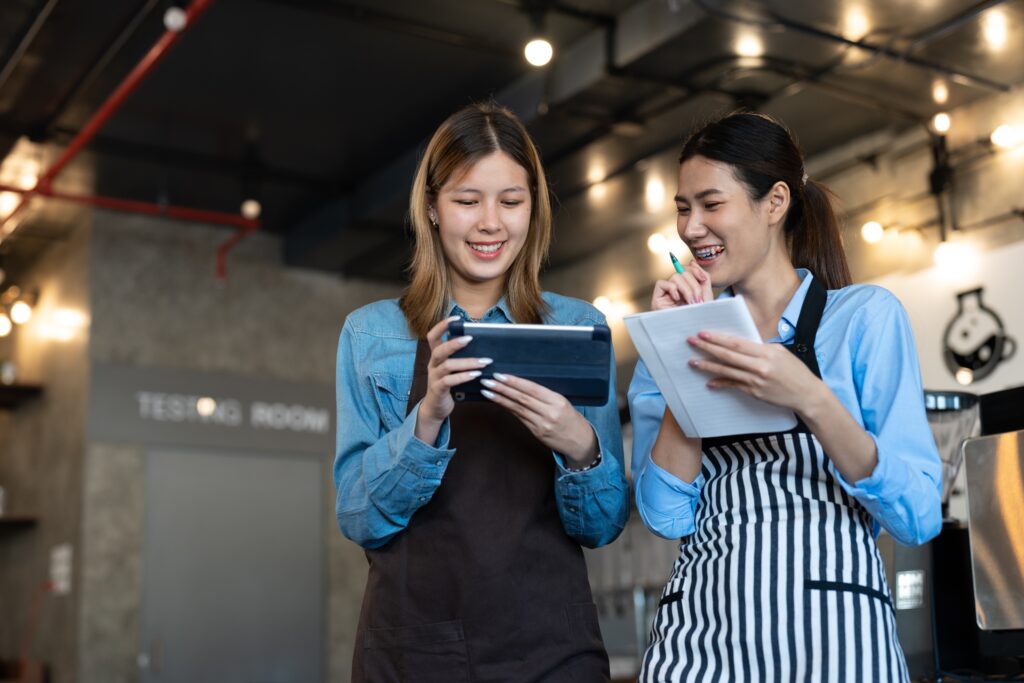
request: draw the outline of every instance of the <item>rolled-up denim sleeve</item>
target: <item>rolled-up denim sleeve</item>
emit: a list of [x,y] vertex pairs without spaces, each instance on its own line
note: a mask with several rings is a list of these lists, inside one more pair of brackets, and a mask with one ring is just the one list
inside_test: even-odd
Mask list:
[[572,471],[566,468],[563,456],[555,453],[556,472],[555,491],[558,508],[566,533],[584,546],[593,548],[608,544],[620,534],[628,520],[629,510],[629,487],[624,470],[623,445],[618,407],[615,392],[616,382],[614,352],[611,361],[608,402],[604,405],[596,407],[583,407],[580,411],[590,424],[597,438],[601,460],[595,467],[582,471]]
[[407,526],[413,514],[429,500],[440,485],[443,474],[455,450],[447,447],[449,436],[448,420],[443,424],[435,444],[426,444],[414,436],[419,405],[415,407],[397,428],[390,430],[385,428],[367,376],[358,370],[361,359],[358,336],[346,322],[339,340],[336,377],[337,439],[333,472],[337,492],[336,511],[339,527],[346,537],[367,549],[381,547]]
[[638,511],[647,528],[655,534],[668,539],[678,539],[694,532],[694,518],[705,478],[701,474],[691,483],[687,483],[657,465],[651,458],[651,452],[661,426],[666,403],[642,359],[637,365],[628,393],[629,405],[633,427],[632,472]]
[[851,338],[857,340],[857,347],[853,351],[853,374],[859,400],[863,426],[876,443],[878,462],[871,475],[852,484],[846,481],[836,472],[840,485],[869,511],[875,522],[875,531],[882,527],[903,545],[918,545],[936,536],[941,528],[942,464],[926,418],[920,372],[912,331],[903,307],[891,294],[885,293],[858,322],[860,327]]

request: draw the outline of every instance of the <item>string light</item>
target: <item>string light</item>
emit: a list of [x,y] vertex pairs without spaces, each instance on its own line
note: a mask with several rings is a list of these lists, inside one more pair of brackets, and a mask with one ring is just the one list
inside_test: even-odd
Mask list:
[[1002,148],[1009,148],[1020,144],[1022,137],[1020,131],[1010,125],[1004,124],[996,128],[991,134],[990,139],[993,145]]
[[933,82],[932,89],[932,96],[935,103],[941,105],[947,103],[949,96],[949,90],[945,80],[938,79]]
[[761,57],[764,53],[764,47],[763,43],[759,37],[753,34],[746,33],[739,36],[735,45],[735,50],[738,56],[752,58]]
[[524,49],[524,54],[527,61],[533,66],[540,67],[547,65],[552,59],[554,50],[550,42],[542,38],[537,38],[528,42]]
[[943,112],[939,112],[932,118],[932,126],[935,131],[940,134],[945,134],[951,129],[951,118],[948,113]]

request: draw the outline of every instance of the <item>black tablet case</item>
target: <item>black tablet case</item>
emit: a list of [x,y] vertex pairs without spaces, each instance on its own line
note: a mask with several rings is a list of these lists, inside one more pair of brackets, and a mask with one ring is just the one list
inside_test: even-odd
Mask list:
[[467,323],[463,321],[455,321],[448,326],[449,339],[469,334],[474,337],[467,346],[455,352],[452,357],[491,358],[495,362],[482,369],[481,377],[453,388],[452,393],[456,401],[482,401],[480,379],[490,378],[496,372],[529,379],[563,395],[575,406],[602,406],[608,402],[611,353],[611,334],[609,328],[602,324],[571,329],[561,326]]

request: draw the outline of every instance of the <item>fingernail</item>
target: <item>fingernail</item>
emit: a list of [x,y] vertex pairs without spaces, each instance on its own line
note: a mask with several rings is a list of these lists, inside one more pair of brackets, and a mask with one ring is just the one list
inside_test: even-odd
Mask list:
[[687,342],[692,345],[696,345],[698,343],[698,339],[694,337],[687,337]]
[[711,389],[717,389],[719,385],[715,382],[714,381],[710,381],[707,383],[707,387]]
[[700,361],[696,359],[690,359],[688,362],[690,366],[695,367],[699,367],[700,363]]
[[456,340],[461,344],[467,344],[471,341],[473,337],[468,335],[460,337]]
[[712,336],[711,333],[702,331],[698,333],[698,335],[701,339],[710,340]]
[[494,399],[495,398],[495,394],[485,389],[481,391],[481,394],[486,398],[490,399]]
[[482,366],[485,366],[490,364],[493,363],[493,359],[489,358],[480,358],[476,360],[478,360],[478,364]]
[[[479,377],[482,374],[481,371],[471,371],[469,374],[470,377],[473,378]],[[483,380],[481,381],[485,382],[488,380]]]
[[[489,388],[493,388],[497,386],[496,382],[490,379],[482,379],[480,383]],[[476,373],[479,374],[481,373]]]
[[499,373],[494,373],[493,377],[497,380],[503,382],[507,380],[509,376]]

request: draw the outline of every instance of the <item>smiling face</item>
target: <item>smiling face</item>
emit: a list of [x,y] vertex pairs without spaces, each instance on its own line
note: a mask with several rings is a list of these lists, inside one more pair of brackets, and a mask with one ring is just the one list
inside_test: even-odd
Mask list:
[[440,240],[451,274],[453,296],[460,302],[464,292],[494,291],[494,302],[501,296],[507,272],[524,245],[529,231],[532,208],[532,199],[527,171],[504,152],[496,151],[478,160],[460,173],[455,173],[439,191],[432,209],[437,219]]
[[782,199],[777,191],[780,182],[762,200],[752,200],[746,186],[737,179],[730,165],[696,156],[681,163],[679,173],[679,189],[676,197],[678,233],[693,254],[698,265],[710,274],[713,287],[725,287],[744,282],[768,264],[774,264],[780,255],[788,259],[781,229],[788,203],[788,189]]

